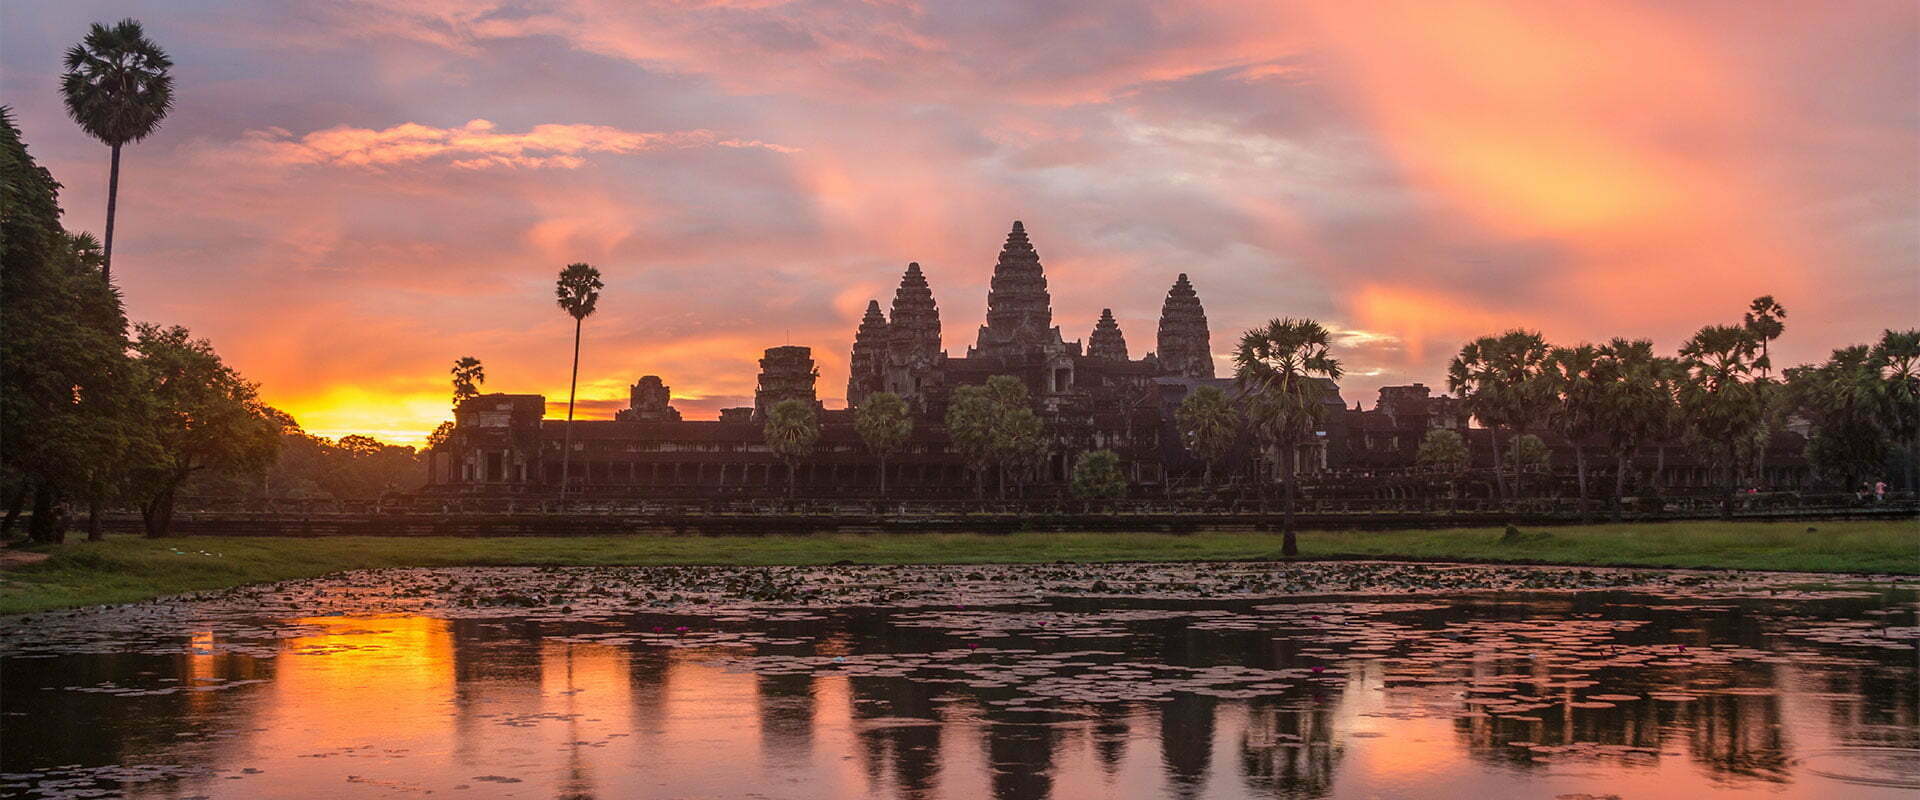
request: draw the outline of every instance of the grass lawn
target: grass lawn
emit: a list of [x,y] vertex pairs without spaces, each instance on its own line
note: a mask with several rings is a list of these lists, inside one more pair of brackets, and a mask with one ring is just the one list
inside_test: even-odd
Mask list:
[[[163,595],[379,567],[521,565],[807,565],[847,560],[864,564],[914,564],[1142,561],[1223,561],[1279,559],[1279,534],[1235,533],[828,534],[789,536],[623,536],[559,538],[244,538],[188,537],[160,540],[118,536],[101,543],[75,542],[41,549],[51,557],[0,573],[0,614],[105,603],[129,602]],[[1496,562],[1920,574],[1920,521],[1847,522],[1784,523],[1681,522],[1549,528],[1528,531],[1521,542],[1502,542],[1503,529],[1301,532],[1302,558],[1392,558]]]

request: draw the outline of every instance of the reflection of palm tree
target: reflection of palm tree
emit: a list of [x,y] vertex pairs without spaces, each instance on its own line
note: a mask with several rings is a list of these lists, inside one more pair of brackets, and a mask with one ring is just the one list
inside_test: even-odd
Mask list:
[[1127,720],[1131,707],[1125,704],[1113,703],[1104,703],[1097,708],[1098,720],[1094,725],[1093,738],[1096,758],[1107,777],[1112,778],[1118,771],[1119,765],[1124,759],[1130,727]]
[[812,753],[812,736],[815,711],[815,677],[810,674],[791,675],[756,675],[761,746],[764,761],[793,765],[803,765]]
[[1209,697],[1182,693],[1161,705],[1160,736],[1163,763],[1175,787],[1175,793],[1181,797],[1196,797],[1203,791],[1211,760],[1215,722],[1215,700]]
[[900,678],[850,677],[849,682],[851,713],[856,722],[882,717],[927,721],[934,724],[897,724],[869,728],[858,732],[870,794],[875,792],[890,762],[900,798],[924,798],[935,794],[935,780],[940,769],[941,731],[939,712],[932,698],[936,691],[934,686]]
[[1052,763],[1058,733],[1048,725],[1019,724],[1025,720],[1014,719],[1007,711],[987,711],[985,718],[986,750],[992,776],[993,796],[1002,800],[1024,800],[1050,797],[1053,792]]
[[568,741],[568,766],[566,779],[557,800],[593,800],[592,777],[583,755],[583,744],[578,730],[579,722],[579,713],[576,707],[577,690],[574,674],[574,644],[569,641],[566,645],[566,657]]

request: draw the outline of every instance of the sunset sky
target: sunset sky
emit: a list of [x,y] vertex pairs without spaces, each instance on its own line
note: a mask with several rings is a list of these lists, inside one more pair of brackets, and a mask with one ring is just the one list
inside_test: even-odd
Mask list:
[[103,228],[108,151],[65,118],[57,88],[61,52],[95,22],[135,16],[176,61],[177,105],[159,133],[125,151],[114,267],[133,319],[188,325],[312,432],[416,443],[448,414],[447,366],[462,355],[484,360],[490,391],[539,392],[564,405],[573,326],[551,299],[555,273],[572,260],[599,266],[608,286],[585,330],[581,383],[587,417],[609,417],[641,374],[661,374],[690,419],[749,403],[761,348],[787,343],[813,346],[828,407],[842,406],[851,337],[869,297],[887,302],[907,261],[922,263],[940,306],[948,351],[961,356],[984,317],[987,278],[1011,220],[1023,219],[1049,273],[1056,325],[1081,340],[1111,306],[1136,357],[1152,349],[1158,306],[1177,272],[1189,273],[1207,308],[1222,374],[1236,333],[1271,316],[1312,316],[1338,331],[1345,401],[1372,405],[1378,386],[1418,381],[1437,386],[1462,339],[1524,324],[1561,343],[1634,335],[1670,351],[1702,323],[1735,322],[1752,296],[1771,292],[1790,312],[1775,362],[1801,363],[1920,317],[1920,13],[1914,2],[1140,2],[1064,3],[717,0],[666,2],[112,2],[25,0],[0,6],[0,102],[12,106],[33,154],[60,179],[70,228]]

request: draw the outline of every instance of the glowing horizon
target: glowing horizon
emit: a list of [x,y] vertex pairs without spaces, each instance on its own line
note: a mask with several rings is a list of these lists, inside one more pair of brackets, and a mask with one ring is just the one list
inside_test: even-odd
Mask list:
[[578,418],[608,418],[640,375],[660,374],[688,419],[749,403],[761,349],[788,342],[813,347],[823,401],[840,406],[851,338],[869,298],[887,305],[904,264],[920,261],[936,293],[948,352],[962,352],[984,315],[987,276],[1010,221],[1024,219],[1048,272],[1057,326],[1081,340],[1110,306],[1137,357],[1152,349],[1159,304],[1176,273],[1189,273],[1208,311],[1215,352],[1270,316],[1312,316],[1340,333],[1344,401],[1371,404],[1380,385],[1443,382],[1443,364],[1463,340],[1518,324],[1563,343],[1644,336],[1668,353],[1701,324],[1735,322],[1752,296],[1774,294],[1789,311],[1775,364],[1799,364],[1911,322],[1920,282],[1920,10],[1905,2],[1860,2],[1753,9],[1742,4],[1510,3],[1118,3],[1092,9],[991,3],[709,2],[650,8],[576,0],[533,6],[502,2],[354,0],[333,4],[28,3],[0,11],[0,84],[33,153],[61,182],[68,226],[101,229],[108,153],[64,117],[56,87],[60,52],[94,22],[135,16],[176,61],[179,103],[158,134],[125,150],[114,267],[133,319],[187,325],[311,432],[417,444],[448,414],[447,366],[468,354],[486,363],[489,391],[541,394],[564,407],[573,330],[551,299],[552,278],[566,262],[589,261],[606,274],[601,311],[586,323]]

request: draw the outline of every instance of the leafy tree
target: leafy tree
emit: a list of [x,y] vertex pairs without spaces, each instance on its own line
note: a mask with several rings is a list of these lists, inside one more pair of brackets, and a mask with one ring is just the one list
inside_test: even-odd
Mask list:
[[797,484],[797,464],[812,453],[820,434],[819,426],[812,406],[798,399],[787,399],[776,403],[769,411],[764,426],[764,435],[770,450],[788,466],[789,480],[789,496],[794,495]]
[[1503,438],[1502,429],[1519,433],[1544,416],[1552,405],[1552,385],[1545,375],[1545,366],[1550,347],[1538,332],[1515,329],[1496,337],[1483,337],[1467,344],[1448,366],[1448,389],[1459,394],[1466,409],[1492,432],[1491,440],[1494,451],[1496,486],[1504,497],[1508,492],[1501,465],[1505,463],[1499,449]]
[[479,387],[486,381],[483,365],[477,358],[467,356],[456,360],[451,369],[453,394],[452,399],[453,407],[456,411],[462,402],[480,395]]
[[1752,365],[1762,373],[1762,377],[1770,376],[1771,365],[1767,344],[1784,333],[1783,319],[1787,316],[1786,310],[1776,302],[1771,295],[1763,295],[1753,300],[1748,311],[1744,316],[1744,327],[1759,343],[1760,354]]
[[985,386],[968,385],[956,387],[951,393],[944,421],[952,445],[966,462],[973,473],[977,497],[983,496],[983,477],[986,470],[993,462],[996,454],[995,444],[998,409],[993,397]]
[[1822,481],[1848,487],[1858,486],[1887,465],[1889,438],[1879,425],[1878,375],[1871,360],[1871,348],[1864,344],[1835,350],[1823,365],[1792,367],[1784,370],[1783,406],[1808,421],[1810,430],[1805,452],[1816,477]]
[[1916,489],[1914,467],[1915,460],[1920,460],[1920,328],[1902,331],[1885,330],[1881,339],[1870,350],[1868,363],[1874,374],[1874,396],[1878,403],[1880,424],[1892,440],[1900,445],[1903,452],[1904,483],[1909,491]]
[[1739,460],[1754,438],[1764,433],[1765,402],[1761,382],[1753,373],[1761,340],[1746,328],[1737,326],[1705,326],[1682,346],[1680,353],[1687,377],[1680,394],[1680,404],[1691,436],[1717,458],[1725,472],[1725,495],[1722,502],[1722,516],[1731,518],[1733,493],[1739,478]]
[[995,411],[992,452],[998,468],[1000,497],[1005,498],[1008,473],[1012,471],[1018,476],[1026,476],[1045,459],[1049,444],[1043,422],[1033,410],[1027,388],[1018,378],[1006,375],[990,377],[985,388],[994,405]]
[[69,235],[59,224],[58,183],[32,160],[7,109],[0,107],[0,230],[0,444],[0,464],[31,490],[34,512],[29,533],[37,541],[56,541],[64,536],[62,512],[67,496],[80,493],[89,501],[90,535],[98,536],[97,512],[104,495],[119,481],[126,466],[142,457],[143,440],[138,408],[143,399],[133,388],[133,368],[126,354],[125,319],[117,292],[101,277],[98,249],[89,235]]
[[1624,514],[1625,479],[1636,451],[1648,442],[1665,440],[1680,429],[1682,423],[1677,404],[1678,388],[1684,377],[1684,371],[1676,360],[1655,355],[1651,341],[1617,338],[1597,349],[1595,377],[1601,400],[1600,429],[1606,437],[1615,460],[1614,519],[1622,519]]
[[436,452],[447,445],[456,427],[454,421],[448,420],[441,423],[428,435],[425,448],[426,452]]
[[1548,415],[1549,423],[1569,441],[1575,455],[1579,510],[1583,520],[1587,516],[1589,495],[1587,478],[1586,441],[1603,432],[1607,423],[1604,392],[1608,364],[1600,358],[1599,348],[1583,343],[1575,347],[1556,347],[1550,351],[1544,372],[1555,398]]
[[1465,469],[1469,459],[1469,454],[1463,437],[1456,431],[1442,428],[1429,430],[1423,439],[1417,451],[1416,460],[1420,465],[1436,467],[1456,473]]
[[1283,555],[1293,556],[1298,554],[1293,521],[1295,500],[1294,471],[1299,445],[1326,413],[1322,382],[1336,380],[1344,373],[1338,360],[1330,356],[1330,334],[1318,323],[1309,319],[1274,319],[1266,326],[1246,331],[1235,352],[1236,380],[1250,406],[1249,418],[1262,437],[1277,448],[1282,473],[1283,491]]
[[168,535],[177,492],[182,482],[199,471],[212,469],[255,474],[273,461],[282,423],[258,400],[256,388],[223,363],[206,339],[192,339],[186,328],[138,324],[133,347],[139,369],[140,391],[147,399],[145,424],[156,447],[151,461],[139,465],[135,473],[147,535],[157,537]]
[[889,459],[906,445],[913,431],[913,423],[906,404],[896,393],[880,392],[869,396],[862,402],[855,415],[855,428],[862,441],[879,462],[879,493],[885,496],[887,468]]
[[1075,465],[1071,477],[1071,491],[1075,497],[1084,500],[1112,499],[1124,496],[1129,482],[1122,470],[1119,456],[1109,449],[1102,449],[1083,454]]
[[984,473],[991,467],[997,470],[1000,497],[1004,497],[1008,469],[1026,470],[1044,458],[1049,444],[1043,422],[1032,409],[1027,388],[1015,376],[992,376],[985,385],[957,387],[950,396],[945,421],[951,443],[975,474],[976,496],[983,496]]
[[111,147],[111,165],[101,277],[110,281],[110,263],[114,238],[121,151],[123,144],[140,141],[156,130],[173,105],[172,63],[164,51],[146,37],[140,22],[126,18],[110,28],[95,22],[81,42],[67,50],[61,88],[68,114],[86,133]]
[[1241,424],[1240,415],[1223,391],[1214,386],[1203,385],[1196,388],[1183,399],[1175,414],[1175,421],[1185,447],[1205,463],[1204,483],[1212,486],[1214,466],[1229,456],[1238,437]]
[[1506,455],[1509,467],[1517,473],[1532,471],[1543,471],[1551,464],[1551,450],[1541,438],[1533,434],[1521,434],[1511,438]]
[[599,271],[586,263],[572,263],[560,272],[556,285],[557,305],[576,321],[572,372],[570,378],[567,423],[563,437],[561,496],[565,497],[569,485],[572,423],[574,414],[582,327],[584,319],[595,311],[600,290],[604,288]]

